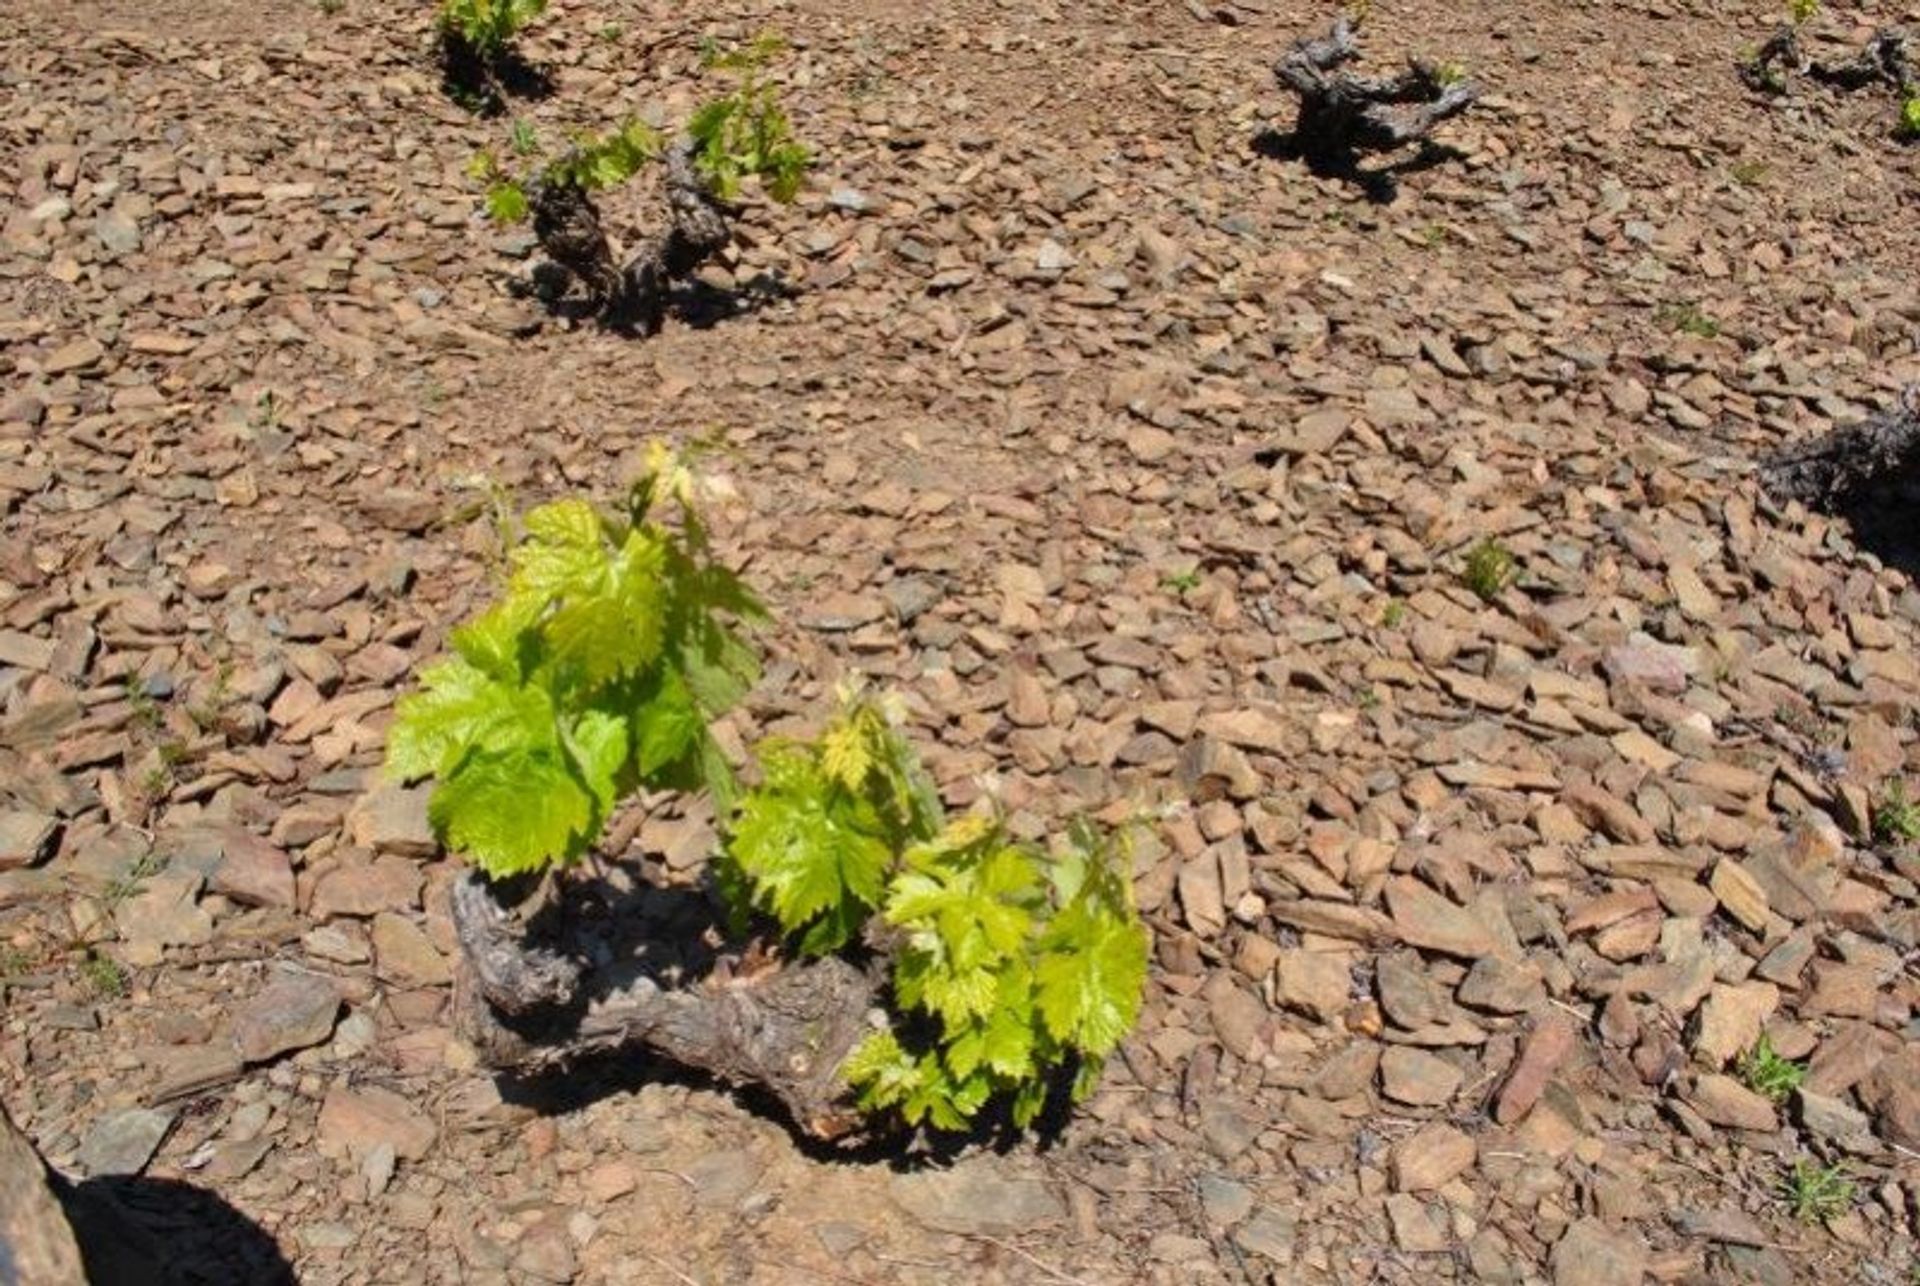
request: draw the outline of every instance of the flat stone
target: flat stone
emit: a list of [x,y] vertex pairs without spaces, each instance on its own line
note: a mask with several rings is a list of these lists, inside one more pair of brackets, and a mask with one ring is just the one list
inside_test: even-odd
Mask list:
[[1699,1011],[1697,1034],[1693,1048],[1694,1056],[1710,1067],[1720,1068],[1756,1044],[1766,1020],[1779,1008],[1780,990],[1768,982],[1750,982],[1736,985],[1715,984]]
[[221,859],[212,872],[209,883],[213,891],[245,905],[293,909],[296,899],[296,887],[292,861],[286,853],[275,845],[237,828],[223,832],[221,839]]
[[87,1278],[72,1227],[49,1180],[48,1170],[29,1140],[0,1111],[0,1275],[11,1286],[84,1286]]
[[1275,708],[1256,707],[1233,711],[1212,713],[1200,717],[1198,728],[1202,734],[1239,748],[1273,754],[1288,754],[1303,747],[1303,734],[1297,725]]
[[1062,1221],[1066,1206],[1041,1179],[1017,1172],[991,1158],[964,1161],[946,1170],[928,1170],[891,1176],[888,1196],[908,1215],[927,1228],[949,1233],[999,1235],[1017,1234]]
[[1430,1191],[1443,1187],[1472,1168],[1477,1158],[1477,1146],[1471,1137],[1454,1127],[1440,1122],[1432,1122],[1395,1144],[1391,1157],[1391,1173],[1394,1190],[1398,1192]]
[[324,1156],[350,1158],[358,1164],[377,1144],[387,1143],[397,1157],[417,1161],[427,1155],[439,1132],[432,1119],[400,1095],[375,1085],[352,1090],[336,1086],[327,1093],[319,1117],[314,1144]]
[[1647,1246],[1640,1235],[1628,1227],[1613,1224],[1598,1218],[1585,1218],[1574,1223],[1555,1246],[1551,1259],[1554,1286],[1643,1286],[1648,1260]]
[[1414,946],[1471,959],[1496,953],[1500,946],[1485,924],[1470,910],[1446,899],[1413,876],[1401,876],[1386,885],[1386,900],[1395,928],[1402,940]]
[[438,986],[451,983],[451,969],[446,959],[433,945],[423,930],[407,917],[390,912],[382,912],[374,917],[371,929],[377,976],[384,980],[411,987]]
[[0,811],[0,872],[35,865],[50,855],[53,840],[59,829],[59,819],[49,815],[30,811],[8,809]]
[[1489,955],[1476,962],[1458,988],[1456,995],[1461,1004],[1494,1013],[1517,1014],[1533,1011],[1545,1001],[1546,993],[1539,969],[1530,964],[1517,964]]
[[1870,1155],[1880,1151],[1868,1115],[1841,1099],[1811,1092],[1803,1085],[1794,1092],[1795,1114],[1801,1124],[1812,1136],[1840,1149],[1858,1155]]
[[337,915],[372,916],[382,911],[411,909],[417,905],[425,877],[415,861],[387,854],[371,861],[352,857],[322,875],[315,886],[310,910],[317,919]]
[[1293,1246],[1298,1226],[1298,1216],[1262,1205],[1250,1215],[1234,1232],[1233,1240],[1240,1249],[1283,1266],[1291,1263],[1294,1257]]
[[1408,1193],[1394,1193],[1387,1198],[1386,1207],[1396,1246],[1402,1251],[1412,1253],[1438,1253],[1448,1249],[1451,1241],[1447,1219],[1443,1213],[1430,1207],[1428,1203]]
[[264,1062],[284,1053],[320,1044],[331,1036],[342,999],[337,985],[325,975],[290,969],[278,974],[260,993],[238,1006],[232,1018],[231,1039],[236,1050],[248,1063]]
[[1324,1021],[1331,1021],[1343,1013],[1352,1002],[1352,979],[1349,960],[1345,955],[1294,948],[1279,951],[1275,972],[1275,996],[1279,1003]]
[[890,610],[887,603],[882,597],[842,592],[832,592],[813,600],[798,616],[799,622],[806,628],[827,633],[849,633],[885,618]]
[[1496,1099],[1494,1118],[1499,1124],[1510,1125],[1525,1116],[1539,1100],[1552,1076],[1574,1049],[1578,1035],[1569,1019],[1557,1011],[1548,1013],[1528,1036],[1514,1065]]
[[46,358],[42,368],[47,374],[54,375],[91,370],[99,365],[106,356],[106,351],[101,344],[90,338],[80,338],[69,342],[58,348]]
[[1701,1077],[1687,1098],[1689,1103],[1707,1122],[1729,1128],[1766,1132],[1778,1128],[1778,1119],[1772,1104],[1764,1097],[1749,1089],[1733,1078],[1722,1074],[1711,1074]]
[[1709,887],[1720,904],[1733,919],[1754,932],[1765,932],[1769,918],[1769,901],[1765,889],[1739,862],[1731,858],[1723,858],[1717,863],[1709,880]]
[[88,1132],[78,1151],[77,1160],[82,1173],[90,1177],[138,1174],[144,1169],[164,1140],[175,1119],[173,1112],[146,1108],[133,1108],[111,1114],[98,1120]]
[[1387,1049],[1380,1058],[1380,1071],[1383,1094],[1397,1102],[1418,1106],[1440,1106],[1450,1101],[1461,1084],[1462,1074],[1460,1070],[1440,1057],[1415,1048],[1394,1046]]
[[429,786],[406,787],[384,786],[362,795],[347,814],[346,827],[354,846],[376,853],[429,859],[438,853],[439,845],[428,817]]

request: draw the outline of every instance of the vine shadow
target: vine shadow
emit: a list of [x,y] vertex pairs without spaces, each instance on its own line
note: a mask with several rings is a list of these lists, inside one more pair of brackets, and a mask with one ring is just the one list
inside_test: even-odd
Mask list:
[[1350,150],[1331,150],[1307,145],[1295,131],[1268,127],[1255,134],[1251,145],[1256,154],[1268,160],[1301,162],[1315,177],[1336,180],[1355,187],[1372,205],[1390,205],[1398,199],[1401,177],[1430,169],[1448,162],[1464,159],[1466,154],[1454,146],[1429,139],[1419,140],[1410,156],[1375,167],[1362,166],[1358,152]]
[[296,1274],[275,1240],[257,1224],[210,1190],[181,1181],[139,1176],[100,1176],[76,1182],[56,1177],[53,1188],[72,1227],[90,1286],[297,1286]]
[[536,102],[551,97],[557,85],[550,71],[511,48],[490,55],[480,52],[457,35],[442,32],[436,39],[436,55],[440,65],[442,93],[455,102],[489,120],[503,115],[512,100]]

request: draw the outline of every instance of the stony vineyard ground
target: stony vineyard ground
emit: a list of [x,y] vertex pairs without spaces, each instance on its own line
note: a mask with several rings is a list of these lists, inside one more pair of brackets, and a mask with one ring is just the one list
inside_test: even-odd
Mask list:
[[[1299,2],[562,0],[526,43],[556,92],[513,111],[555,138],[639,111],[676,119],[697,94],[698,38],[778,28],[796,45],[777,75],[821,167],[796,207],[751,209],[740,242],[655,340],[562,327],[507,290],[532,242],[483,221],[467,160],[506,135],[440,92],[424,3],[15,0],[0,42],[0,1101],[57,1167],[113,1180],[195,1283],[679,1283],[1784,1282],[1913,1283],[1920,1184],[1920,819],[1896,806],[1903,777],[1920,798],[1920,606],[1908,542],[1768,502],[1752,480],[1759,454],[1885,405],[1920,374],[1920,151],[1891,141],[1889,100],[1804,87],[1770,104],[1740,86],[1733,61],[1780,17],[1755,3],[1374,0],[1364,44],[1382,69],[1420,52],[1467,67],[1488,93],[1442,133],[1465,157],[1404,175],[1390,205],[1251,146],[1263,122],[1290,117],[1271,60],[1330,15]],[[836,679],[856,667],[899,691],[950,805],[991,792],[1035,835],[1077,811],[1162,807],[1137,872],[1156,952],[1145,1017],[1095,1096],[1052,1135],[929,1162],[809,1148],[762,1103],[630,1058],[533,1085],[495,1080],[451,1029],[449,879],[418,794],[383,788],[378,768],[393,700],[490,586],[501,504],[616,491],[651,438],[710,441],[739,495],[720,540],[778,613],[767,680],[720,732],[731,747],[817,716]],[[712,845],[711,817],[663,806],[622,819],[604,853],[666,883],[695,884]],[[1814,19],[1836,42],[1920,12],[1875,0]],[[1483,599],[1462,578],[1469,551],[1492,539],[1514,560]]]

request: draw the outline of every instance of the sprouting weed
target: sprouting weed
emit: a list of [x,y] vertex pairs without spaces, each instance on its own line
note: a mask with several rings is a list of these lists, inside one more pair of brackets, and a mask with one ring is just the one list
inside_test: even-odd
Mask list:
[[1799,1221],[1810,1224],[1823,1222],[1845,1213],[1852,1204],[1856,1187],[1840,1164],[1825,1166],[1804,1159],[1797,1162],[1781,1181],[1779,1191],[1791,1214]]
[[1880,800],[1871,808],[1871,828],[1874,838],[1884,843],[1903,843],[1920,839],[1920,802],[1909,798],[1904,780],[1892,779],[1883,786]]
[[1516,573],[1516,561],[1513,554],[1503,545],[1488,537],[1472,548],[1467,555],[1462,579],[1467,588],[1485,601],[1492,601],[1510,585]]
[[1770,1037],[1763,1031],[1755,1045],[1742,1056],[1738,1066],[1741,1078],[1750,1089],[1775,1102],[1783,1101],[1803,1082],[1806,1075],[1806,1066],[1781,1057],[1773,1048]]

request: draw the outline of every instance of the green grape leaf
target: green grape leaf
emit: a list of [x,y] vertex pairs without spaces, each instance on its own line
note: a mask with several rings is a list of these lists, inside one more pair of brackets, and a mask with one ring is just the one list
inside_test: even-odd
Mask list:
[[525,221],[530,215],[530,203],[524,188],[519,183],[509,180],[500,180],[490,184],[486,192],[485,200],[487,215],[496,222],[504,224],[517,224]]
[[614,557],[572,546],[549,546],[550,556],[526,560],[519,567],[542,592],[551,587],[560,598],[542,627],[548,657],[560,674],[577,676],[590,688],[644,669],[660,656],[666,590],[661,577],[666,555],[658,535],[635,530]]
[[1147,971],[1148,944],[1145,929],[1137,921],[1097,909],[1082,901],[1064,909],[1049,927],[1035,971],[1037,1007],[1050,1035],[1087,1053],[1103,1056],[1115,1049],[1137,1019]]
[[621,770],[628,763],[630,748],[629,726],[626,719],[603,710],[589,710],[575,722],[568,740],[577,766],[602,815],[612,810],[617,798],[617,784]]
[[591,841],[595,817],[594,800],[555,752],[520,750],[472,756],[457,771],[439,782],[429,802],[429,817],[443,843],[451,850],[465,854],[494,879],[527,872],[572,859]]
[[388,773],[403,781],[452,772],[464,756],[475,749],[504,750],[550,746],[556,735],[552,706],[541,689],[500,682],[460,658],[435,663],[422,672],[420,689],[396,702],[395,717],[388,735]]
[[663,668],[644,698],[638,718],[638,763],[642,776],[647,777],[680,763],[698,747],[705,732],[705,721],[680,673],[671,668]]

